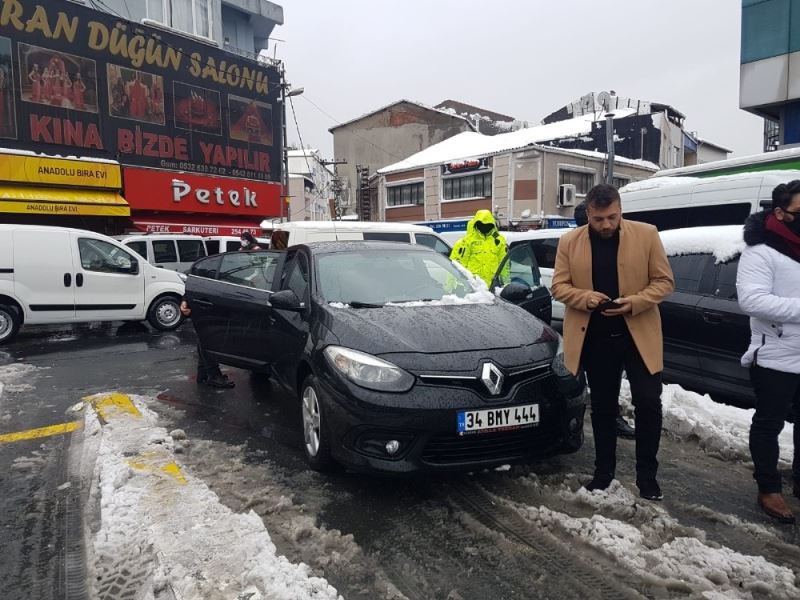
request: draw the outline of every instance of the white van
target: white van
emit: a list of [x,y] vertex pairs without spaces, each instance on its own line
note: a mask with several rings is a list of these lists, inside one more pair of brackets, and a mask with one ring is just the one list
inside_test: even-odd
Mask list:
[[[241,245],[239,236],[205,236],[204,239],[207,253],[209,256],[239,250]],[[260,237],[256,237],[256,241],[261,249],[269,249],[269,239]]]
[[184,292],[183,276],[168,270],[153,267],[112,238],[92,232],[68,228],[26,225],[0,225],[0,344],[11,340],[23,324],[27,325],[105,321],[132,321],[146,320],[157,330],[173,330],[181,323],[179,304]]
[[184,234],[129,234],[113,237],[136,252],[154,266],[185,273],[195,261],[208,255],[204,239],[199,236]]
[[359,240],[404,242],[425,245],[448,257],[452,247],[429,227],[402,223],[358,221],[301,221],[281,223],[274,223],[268,220],[261,224],[262,229],[271,229],[270,248],[280,249],[299,244],[320,241],[342,241]]
[[651,223],[661,230],[701,226],[728,225],[741,225],[750,214],[761,211],[765,203],[771,202],[772,190],[779,184],[800,178],[800,170],[774,170],[722,176],[694,177],[658,177],[632,183],[620,189],[624,216],[628,219]]

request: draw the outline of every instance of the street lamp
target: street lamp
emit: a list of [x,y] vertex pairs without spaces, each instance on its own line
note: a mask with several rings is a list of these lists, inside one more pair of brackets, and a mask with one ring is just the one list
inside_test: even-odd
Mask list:
[[[281,200],[280,213],[280,219],[283,223],[285,206],[290,199],[289,190],[288,155],[288,136],[286,108],[286,98],[300,95],[305,91],[302,87],[291,89],[289,84],[285,78],[285,71],[282,67],[281,72],[281,92],[282,114],[283,144],[283,175],[282,179],[283,191],[283,196]],[[287,220],[290,220],[290,216],[287,211]]]

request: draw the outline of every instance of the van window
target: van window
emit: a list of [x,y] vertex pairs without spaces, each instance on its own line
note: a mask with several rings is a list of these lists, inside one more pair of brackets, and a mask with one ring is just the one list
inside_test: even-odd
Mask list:
[[556,237],[549,239],[532,240],[531,243],[536,260],[540,268],[554,269],[555,262],[559,241]]
[[669,259],[675,281],[675,290],[680,292],[691,293],[700,293],[703,276],[713,264],[714,260],[712,254],[692,254],[690,255],[670,256]]
[[435,251],[445,256],[449,257],[451,249],[446,243],[435,235],[427,234],[421,234],[417,233],[415,236],[416,243],[433,249]]
[[225,251],[227,252],[236,251],[240,250],[241,246],[241,241],[232,240],[230,241],[225,242],[226,244]]
[[146,241],[131,241],[124,244],[130,248],[144,258],[147,259],[147,246]]
[[134,274],[139,271],[133,267],[137,262],[134,257],[117,246],[105,241],[87,238],[79,238],[78,245],[82,268],[87,271],[124,274]]
[[279,254],[275,253],[255,252],[242,252],[221,255],[221,262],[218,275],[218,280],[248,287],[264,290],[270,290],[278,260]]
[[177,254],[174,242],[173,240],[154,240],[152,243],[154,257],[154,261],[156,264],[178,262]]
[[201,258],[206,256],[205,248],[202,241],[198,240],[178,240],[177,242],[180,258],[180,262],[193,262]]
[[219,240],[206,240],[206,247],[208,255],[212,255],[219,254],[220,242]]
[[631,212],[625,211],[623,216],[627,219],[648,223],[654,225],[661,231],[680,228],[704,226],[729,225],[739,225],[743,224],[752,211],[752,205],[748,203],[710,205]]
[[410,243],[410,233],[394,232],[371,232],[365,231],[362,238],[366,241],[380,241],[401,242]]

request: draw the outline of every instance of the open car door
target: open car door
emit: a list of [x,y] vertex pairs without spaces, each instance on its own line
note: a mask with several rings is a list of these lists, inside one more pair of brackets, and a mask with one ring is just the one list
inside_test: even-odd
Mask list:
[[541,276],[532,245],[528,243],[515,245],[508,253],[501,264],[492,282],[492,290],[505,300],[513,303],[523,308],[549,325],[552,317],[552,299],[549,291],[541,282]]

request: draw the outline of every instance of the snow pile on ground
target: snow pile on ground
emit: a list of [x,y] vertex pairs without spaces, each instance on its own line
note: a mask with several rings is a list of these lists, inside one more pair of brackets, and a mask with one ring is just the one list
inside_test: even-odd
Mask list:
[[12,393],[30,390],[35,387],[29,382],[34,373],[45,368],[22,363],[13,363],[0,366],[0,399],[4,392]]
[[[663,427],[671,435],[683,440],[696,440],[702,449],[711,455],[728,460],[750,461],[749,440],[749,431],[754,409],[743,409],[714,402],[708,395],[702,395],[685,390],[677,385],[665,385],[662,392]],[[793,425],[787,422],[779,438],[781,467],[791,465],[793,454]],[[629,381],[623,379],[620,397],[620,404],[627,413],[633,414]]]
[[695,254],[712,254],[717,263],[724,263],[736,257],[744,250],[743,227],[738,225],[728,226],[696,227],[664,231],[660,233],[661,240],[668,256]]
[[101,394],[87,399],[86,437],[100,437],[96,462],[93,500],[99,504],[99,522],[93,527],[92,562],[95,597],[120,597],[125,590],[134,590],[137,598],[155,599],[173,597],[189,600],[218,600],[235,598],[293,600],[309,599],[320,600],[340,598],[334,588],[321,578],[310,576],[310,568],[304,564],[292,564],[284,557],[279,557],[261,518],[252,511],[242,514],[235,513],[223,505],[205,483],[182,471],[174,456],[188,443],[181,432],[169,433],[157,425],[157,416],[146,408],[142,399],[114,394]]
[[589,517],[576,517],[541,506],[534,507],[501,500],[512,507],[523,517],[556,534],[566,535],[590,546],[637,576],[647,585],[707,598],[752,598],[754,594],[775,598],[797,598],[800,594],[791,569],[773,564],[762,557],[743,555],[728,548],[707,543],[703,532],[683,527],[659,506],[639,501],[616,480],[607,491],[587,492],[584,488],[572,493],[565,484],[558,492],[563,498],[574,503],[584,503],[601,513],[612,512],[614,519],[599,513]]

